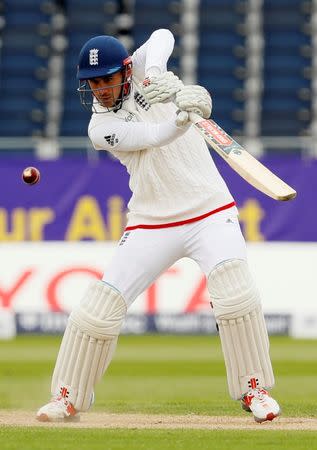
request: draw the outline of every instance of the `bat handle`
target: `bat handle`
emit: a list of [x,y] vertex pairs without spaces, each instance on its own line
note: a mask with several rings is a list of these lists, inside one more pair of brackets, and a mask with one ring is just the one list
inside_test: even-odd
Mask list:
[[199,121],[205,120],[202,117],[195,113],[194,112],[190,112],[189,114],[189,118],[191,122],[195,124],[196,123],[201,122]]

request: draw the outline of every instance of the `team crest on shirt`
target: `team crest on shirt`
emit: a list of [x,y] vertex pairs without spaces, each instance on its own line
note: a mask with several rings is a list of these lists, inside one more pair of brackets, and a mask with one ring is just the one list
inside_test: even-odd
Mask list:
[[134,97],[136,103],[142,108],[146,111],[148,111],[149,110],[151,106],[146,100],[144,96],[138,92],[135,92]]

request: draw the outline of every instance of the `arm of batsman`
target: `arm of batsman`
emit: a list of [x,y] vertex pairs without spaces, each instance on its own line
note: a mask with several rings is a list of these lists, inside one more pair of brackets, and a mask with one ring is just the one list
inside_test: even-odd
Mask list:
[[173,96],[183,87],[182,82],[173,72],[169,71],[161,74],[157,76],[149,77],[144,80],[142,84],[142,92],[149,104],[153,104],[163,102],[168,100],[172,101]]
[[212,109],[212,100],[208,91],[204,87],[197,85],[189,85],[183,87],[176,95],[175,103],[180,110],[188,113],[193,112],[197,114],[206,119],[210,117]]

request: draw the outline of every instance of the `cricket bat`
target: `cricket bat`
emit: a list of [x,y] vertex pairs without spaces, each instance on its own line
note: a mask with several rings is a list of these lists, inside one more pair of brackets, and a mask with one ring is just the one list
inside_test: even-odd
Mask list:
[[190,113],[190,119],[198,131],[212,148],[242,177],[249,183],[257,189],[275,200],[284,201],[290,200],[296,197],[296,191],[273,173],[248,152],[222,129],[216,122],[210,119],[207,120],[194,113]]

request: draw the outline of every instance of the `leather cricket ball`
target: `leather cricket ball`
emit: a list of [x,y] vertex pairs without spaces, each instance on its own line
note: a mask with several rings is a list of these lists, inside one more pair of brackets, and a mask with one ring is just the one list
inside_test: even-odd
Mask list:
[[38,169],[34,167],[28,167],[24,169],[22,173],[22,178],[25,183],[29,185],[33,185],[37,183],[40,179],[40,173]]

